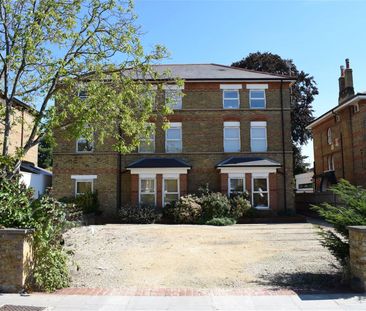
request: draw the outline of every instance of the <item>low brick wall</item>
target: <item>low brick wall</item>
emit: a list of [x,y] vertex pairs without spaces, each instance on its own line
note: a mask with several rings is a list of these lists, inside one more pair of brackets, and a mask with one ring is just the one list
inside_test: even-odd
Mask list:
[[318,215],[315,211],[311,210],[311,205],[319,205],[326,202],[336,206],[341,203],[338,197],[334,193],[330,192],[316,192],[312,193],[295,193],[295,204],[296,212],[304,215],[314,217],[318,217]]
[[366,292],[366,226],[348,226],[349,232],[350,254],[350,263],[352,279],[351,280],[351,285],[353,289],[360,291]]
[[33,230],[29,229],[0,229],[0,292],[18,292],[26,286],[27,279],[30,275],[32,264],[32,246]]

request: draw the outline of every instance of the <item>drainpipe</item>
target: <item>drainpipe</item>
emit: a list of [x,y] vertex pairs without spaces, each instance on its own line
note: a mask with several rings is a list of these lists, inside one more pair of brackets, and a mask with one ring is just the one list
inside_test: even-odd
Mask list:
[[[122,156],[120,152],[118,152],[117,155],[117,171],[116,194],[116,206],[117,212],[120,208],[121,210],[121,166]],[[120,137],[122,137],[122,132],[120,128],[120,126],[118,126],[118,129]]]
[[283,178],[284,198],[284,211],[287,212],[287,193],[286,188],[287,183],[286,168],[285,146],[285,134],[284,115],[283,96],[283,81],[281,78],[280,87],[280,93],[281,113],[281,126],[282,138],[282,142],[283,170]]

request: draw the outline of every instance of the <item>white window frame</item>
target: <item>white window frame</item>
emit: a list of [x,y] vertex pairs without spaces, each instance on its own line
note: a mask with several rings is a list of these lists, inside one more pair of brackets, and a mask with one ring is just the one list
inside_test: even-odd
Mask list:
[[[162,203],[163,207],[166,205],[165,200],[166,200],[165,196],[167,195],[165,194],[177,194],[177,199],[181,198],[180,197],[180,179],[179,174],[167,174],[169,175],[164,174],[163,176],[162,191]],[[177,192],[165,192],[165,184],[166,180],[177,180]]]
[[[249,101],[250,109],[266,109],[266,93],[265,89],[250,89],[249,92]],[[264,100],[264,106],[262,107],[252,107],[252,99],[255,100],[255,99],[259,99]],[[259,91],[263,91],[264,97],[252,97],[253,92],[257,92]]]
[[[239,109],[240,107],[240,94],[238,89],[223,89],[223,109],[229,109],[227,110],[234,109]],[[235,107],[225,107],[225,100],[233,101],[233,103],[236,99],[237,103],[237,106]],[[227,92],[235,92],[237,94],[237,98],[225,98],[225,93]]]
[[242,192],[243,194],[246,190],[246,185],[245,174],[244,173],[240,173],[236,174],[229,174],[228,177],[228,196],[235,192],[231,190],[231,179],[242,179],[243,181],[243,188]]
[[[165,132],[165,152],[168,153],[181,153],[183,149],[182,142],[183,138],[182,127],[182,123],[180,122],[173,122],[175,123],[170,123],[170,128],[166,129]],[[169,129],[174,129],[172,128],[180,129],[180,139],[168,139],[168,133]],[[181,150],[172,152],[173,151],[168,151],[168,141],[179,141],[180,143],[180,149]]]
[[[166,89],[165,92],[165,103],[170,109],[175,110],[180,110],[182,109],[183,99],[183,95],[181,90],[179,89]],[[171,101],[169,102],[168,100],[170,97]],[[174,101],[172,100],[173,98],[174,100]]]
[[332,130],[333,129],[329,128],[327,130],[327,141],[328,145],[332,145],[333,141],[332,134]]
[[[224,122],[223,135],[223,140],[224,152],[240,152],[241,150],[241,137],[240,126],[240,122]],[[236,141],[238,140],[239,142],[239,147],[237,151],[230,151],[226,150],[225,146],[225,142],[228,141]],[[227,132],[224,130],[228,128],[233,128],[238,129],[239,135],[238,139],[232,138],[226,138],[225,132]]]
[[[252,174],[252,182],[251,180],[252,185],[251,189],[252,191],[251,195],[252,203],[253,208],[255,208],[259,210],[266,210],[270,209],[270,197],[269,178],[269,174],[265,173],[255,173],[257,174]],[[254,194],[257,193],[261,193],[260,191],[255,191],[254,188],[254,179],[266,179],[267,183],[267,191],[262,191],[262,193],[264,193],[268,194],[267,195],[268,206],[264,207],[255,207],[254,204]]]
[[[250,140],[251,152],[267,152],[268,150],[268,146],[267,129],[267,123],[268,122],[264,121],[259,122],[255,121],[250,123]],[[265,150],[261,151],[259,151],[253,150],[253,141],[256,140],[265,140]],[[264,128],[265,130],[265,138],[253,138],[252,131],[255,128]]]
[[[155,153],[155,124],[153,123],[149,123],[149,124],[152,128],[153,129],[152,134],[149,138],[144,137],[140,138],[140,143],[138,147],[138,152],[141,153]],[[142,151],[141,148],[141,142],[147,142],[145,141],[150,141],[150,145],[148,145],[153,147],[153,150],[151,151]]]
[[335,169],[334,158],[334,154],[330,154],[332,155],[328,155],[327,160],[328,167],[328,171],[334,171]]
[[79,153],[93,153],[94,151],[94,140],[93,142],[89,142],[91,145],[92,149],[90,151],[88,150],[83,151],[79,151],[78,146],[80,141],[84,141],[88,142],[87,141],[84,137],[79,137],[76,141],[76,152]]
[[[140,174],[139,177],[139,204],[141,204],[141,194],[154,194],[154,204],[156,207],[157,197],[157,192],[156,175],[154,174]],[[141,184],[142,180],[154,180],[154,191],[153,193],[149,193],[143,192],[141,190]]]
[[90,182],[92,183],[92,187],[91,187],[92,192],[94,192],[94,180],[97,179],[97,175],[71,175],[71,179],[75,180],[74,181],[74,196],[77,197],[75,196],[82,194],[77,192],[77,183],[80,182]]

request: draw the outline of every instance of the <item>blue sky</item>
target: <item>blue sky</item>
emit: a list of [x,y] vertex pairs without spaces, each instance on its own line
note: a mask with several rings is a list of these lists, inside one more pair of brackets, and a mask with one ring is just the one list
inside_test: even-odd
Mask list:
[[[298,68],[313,75],[318,84],[320,94],[316,98],[313,105],[317,117],[337,104],[339,68],[344,62],[345,58],[349,57],[354,73],[355,91],[366,91],[366,1],[260,1],[252,1],[238,0],[234,1],[196,0],[135,0],[135,10],[139,17],[138,21],[144,33],[142,40],[146,49],[151,49],[156,43],[163,44],[170,52],[170,58],[164,63],[209,63],[230,64],[256,51],[277,53],[284,58],[292,58]],[[303,152],[310,157],[312,163],[312,144],[303,147]]]

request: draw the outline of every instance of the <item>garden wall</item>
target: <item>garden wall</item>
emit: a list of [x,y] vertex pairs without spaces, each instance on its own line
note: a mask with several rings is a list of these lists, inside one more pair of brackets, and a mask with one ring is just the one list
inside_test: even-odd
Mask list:
[[317,213],[311,210],[311,206],[314,205],[319,205],[325,202],[326,202],[335,206],[340,203],[339,199],[334,193],[330,192],[317,192],[313,193],[296,193],[295,196],[295,204],[296,212],[303,215],[315,217],[319,217]]
[[350,254],[350,263],[352,279],[351,280],[351,285],[353,289],[361,291],[366,293],[366,226],[348,226],[349,232]]
[[24,288],[30,274],[33,259],[32,252],[32,237],[33,230],[25,229],[0,229],[0,292],[18,292]]

